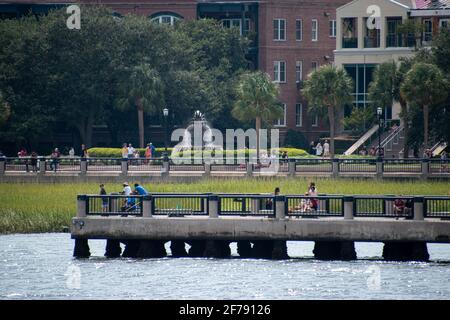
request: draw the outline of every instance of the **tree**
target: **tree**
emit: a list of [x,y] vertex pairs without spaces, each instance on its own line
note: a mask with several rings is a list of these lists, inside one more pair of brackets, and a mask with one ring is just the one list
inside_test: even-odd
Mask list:
[[246,73],[241,76],[238,82],[236,90],[236,101],[231,114],[237,119],[244,122],[255,120],[255,124],[257,137],[257,154],[258,160],[260,155],[260,131],[263,122],[270,126],[271,122],[280,118],[283,114],[283,109],[280,102],[278,101],[279,91],[278,85],[271,80],[268,74],[258,71],[259,72]]
[[448,85],[438,67],[433,64],[419,62],[414,65],[411,70],[407,73],[404,81],[401,86],[401,93],[409,104],[414,104],[422,106],[423,111],[424,131],[424,148],[428,148],[428,135],[429,131],[428,127],[429,123],[429,109],[432,104],[437,104],[446,99],[448,92]]
[[383,107],[381,108],[392,106],[393,102],[398,102],[401,107],[401,111],[400,116],[403,122],[405,139],[404,142],[404,154],[407,158],[409,154],[408,137],[409,130],[408,111],[408,105],[403,97],[400,93],[400,88],[406,74],[410,69],[412,62],[403,58],[398,66],[395,61],[384,62],[378,65],[374,71],[373,80],[370,85],[369,90],[369,99],[375,106]]
[[313,113],[326,113],[329,121],[330,129],[330,150],[331,156],[333,159],[335,150],[334,144],[335,132],[335,117],[344,105],[352,103],[352,80],[343,69],[330,65],[324,65],[317,70],[310,74],[304,85],[302,92],[309,102],[309,110]]
[[136,107],[138,116],[139,140],[140,148],[144,148],[144,112],[149,113],[153,113],[163,108],[164,103],[163,96],[163,84],[157,71],[152,68],[149,64],[145,63],[131,68],[128,75],[124,77],[124,81],[119,86],[119,97],[117,101],[117,108],[120,109],[125,110]]
[[11,112],[10,108],[8,104],[3,98],[1,91],[0,93],[0,125],[4,124],[8,119],[10,116]]

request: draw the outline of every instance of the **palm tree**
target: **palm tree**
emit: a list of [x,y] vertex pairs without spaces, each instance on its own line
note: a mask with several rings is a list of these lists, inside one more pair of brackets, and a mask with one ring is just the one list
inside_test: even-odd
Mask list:
[[258,160],[260,155],[260,131],[263,122],[269,124],[273,121],[280,118],[283,114],[283,109],[280,102],[278,101],[279,91],[278,85],[271,80],[269,75],[258,70],[257,72],[247,73],[243,74],[240,78],[236,90],[237,99],[232,110],[232,115],[237,119],[244,122],[255,120],[256,124],[257,144],[257,154]]
[[415,64],[407,74],[401,86],[401,93],[406,100],[408,104],[415,104],[423,107],[424,133],[424,148],[428,149],[428,141],[429,109],[432,104],[437,104],[446,99],[449,90],[448,85],[439,69],[436,65],[427,63],[420,63]]
[[411,68],[411,62],[408,60],[402,60],[399,66],[394,61],[385,62],[378,65],[374,71],[373,80],[370,85],[368,98],[373,104],[375,106],[385,107],[390,106],[395,102],[399,103],[401,107],[401,111],[400,116],[403,120],[405,137],[404,144],[404,154],[407,158],[409,153],[408,138],[409,127],[407,119],[408,117],[408,106],[404,98],[400,93],[400,88],[407,71]]
[[330,65],[325,65],[310,74],[305,82],[302,92],[309,102],[309,110],[313,113],[326,113],[328,117],[330,129],[330,152],[331,158],[334,158],[335,149],[334,145],[335,131],[335,115],[338,114],[343,106],[352,102],[352,80],[343,69]]
[[155,112],[161,108],[164,102],[163,95],[163,83],[157,71],[152,68],[149,64],[144,63],[131,68],[119,87],[119,97],[116,104],[117,108],[123,110],[127,110],[131,108],[136,108],[138,114],[139,142],[140,148],[144,148],[144,112],[149,113]]

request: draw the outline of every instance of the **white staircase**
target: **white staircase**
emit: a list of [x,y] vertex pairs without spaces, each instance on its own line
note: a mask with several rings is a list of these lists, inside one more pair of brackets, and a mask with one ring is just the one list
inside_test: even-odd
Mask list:
[[375,134],[377,131],[379,127],[378,125],[375,125],[370,129],[359,139],[347,150],[344,153],[344,155],[351,155],[367,142],[367,140],[371,138],[373,134]]

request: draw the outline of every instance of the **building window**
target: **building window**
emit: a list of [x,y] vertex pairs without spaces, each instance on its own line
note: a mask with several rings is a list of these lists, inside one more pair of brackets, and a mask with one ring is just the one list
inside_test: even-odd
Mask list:
[[336,36],[336,32],[337,28],[336,24],[336,20],[330,20],[329,23],[329,33],[330,37],[335,38]]
[[316,114],[314,117],[313,115],[312,122],[312,127],[318,127],[318,117]]
[[311,70],[312,72],[316,71],[318,67],[318,63],[314,61],[311,63]]
[[302,127],[303,114],[302,105],[301,103],[297,103],[296,106],[296,126],[298,127]]
[[364,43],[364,48],[379,48],[380,46],[380,33],[381,29],[379,24],[379,20],[374,20],[376,21],[376,25],[370,28],[368,28],[368,18],[365,18],[364,21],[365,28]]
[[312,41],[318,41],[318,21],[317,19],[313,19],[312,22]]
[[427,19],[423,21],[424,27],[423,37],[424,45],[429,45],[432,39],[432,29],[433,31],[432,24],[432,20],[428,19]]
[[298,83],[302,81],[302,61],[296,61],[296,82]]
[[161,24],[173,25],[178,21],[182,19],[183,19],[183,17],[177,14],[169,12],[160,12],[150,16],[151,21]]
[[450,19],[440,19],[439,26],[440,24],[440,28],[449,30],[450,28]]
[[284,61],[274,61],[274,81],[277,82],[286,82],[286,62]]
[[244,19],[244,24],[243,29],[241,25],[242,23],[242,19],[238,18],[234,18],[236,19],[221,19],[223,27],[227,28],[231,28],[236,27],[234,28],[239,28],[241,36],[242,35],[246,34],[249,32],[250,28],[250,19]]
[[346,18],[342,19],[342,48],[358,48],[358,35],[357,18]]
[[283,116],[283,117],[277,120],[276,120],[274,125],[277,126],[286,126],[286,104],[283,104],[282,106],[284,111]]
[[274,19],[273,21],[274,33],[274,37],[273,39],[277,41],[282,41],[286,40],[286,20],[284,19]]
[[303,27],[303,23],[301,19],[297,19],[296,22],[296,41],[302,41]]

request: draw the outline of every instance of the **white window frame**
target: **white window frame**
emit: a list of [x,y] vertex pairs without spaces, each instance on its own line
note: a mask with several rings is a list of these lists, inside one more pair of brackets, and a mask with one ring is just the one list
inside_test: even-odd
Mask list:
[[[240,33],[240,35],[243,35],[245,31],[246,32],[250,31],[251,28],[250,19],[246,18],[244,20],[244,27],[242,24],[242,19],[240,18],[228,18],[224,19],[221,19],[222,25],[224,27],[229,28],[224,25],[225,22],[229,22],[231,28],[232,27],[239,27]],[[238,22],[239,25],[237,26],[233,25],[234,22]],[[245,28],[248,23],[249,30],[245,29]]]
[[[181,20],[181,19],[175,16],[167,14],[162,14],[164,15],[159,15],[151,19],[152,22],[156,22],[159,24],[164,24],[171,25],[173,26],[177,20],[178,21]],[[170,18],[170,23],[163,23],[162,20],[164,18]]]
[[318,41],[318,35],[319,29],[318,20],[316,19],[312,19],[311,28],[311,35],[313,43]]
[[[286,121],[287,105],[284,103],[282,104],[284,109],[284,114],[283,118],[281,118],[277,120],[276,121],[274,125],[274,126],[279,127],[286,127]],[[284,121],[281,121],[282,120]]]
[[[280,60],[276,60],[278,61],[274,61],[274,82],[279,83],[286,83],[286,61]],[[282,71],[281,73],[282,67],[281,69],[282,64],[284,67],[283,72],[284,76],[284,80],[281,79],[281,77]]]
[[302,103],[296,103],[296,114],[295,118],[296,122],[296,127],[302,127],[303,125],[303,107]]
[[[423,41],[427,44],[429,44],[431,42],[433,35],[433,24],[432,19],[424,19],[423,21],[423,25],[426,26],[426,23],[429,22],[431,27],[431,31],[427,32],[424,26],[423,37]],[[427,41],[426,42],[425,38],[427,34],[429,34],[431,35],[431,39]]]
[[[311,72],[313,72],[317,70],[319,66],[318,62],[316,61],[312,61],[311,64]],[[315,63],[315,67],[313,66]]]
[[[278,19],[273,19],[273,23],[277,22],[277,28],[273,25],[274,30],[273,31],[274,34],[273,34],[275,37],[275,31],[278,30],[277,33],[276,38],[272,39],[275,41],[286,41],[287,37],[286,30],[287,28],[286,19],[276,18]],[[284,23],[284,25],[283,32],[284,38],[281,38],[281,30],[282,30],[280,26],[281,25],[281,21],[285,22]]]
[[313,118],[311,126],[313,127],[317,127],[319,126],[318,115],[315,115]]
[[336,38],[337,30],[337,24],[336,20],[329,20],[329,27],[330,35],[328,35],[332,38]]
[[443,22],[446,22],[447,24],[447,28],[450,28],[450,19],[446,18],[442,19],[440,19],[439,22],[439,27],[442,28],[443,28]]
[[[295,33],[296,41],[300,41],[299,42],[303,40],[303,20],[301,19],[296,19],[295,29]],[[299,26],[301,28],[298,28],[298,22],[300,23]],[[299,39],[297,36],[299,30]]]
[[302,81],[303,79],[303,61],[296,61],[296,83],[298,83]]

